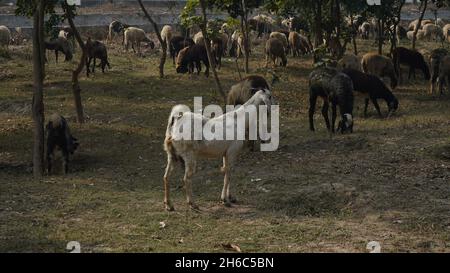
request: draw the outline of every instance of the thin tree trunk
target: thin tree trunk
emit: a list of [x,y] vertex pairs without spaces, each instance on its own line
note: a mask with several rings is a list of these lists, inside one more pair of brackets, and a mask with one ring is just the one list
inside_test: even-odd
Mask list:
[[383,42],[384,38],[383,32],[384,32],[383,26],[383,22],[382,19],[378,19],[378,54],[382,55]]
[[245,62],[244,69],[245,73],[249,74],[249,64],[250,44],[249,37],[248,18],[248,14],[246,6],[245,0],[241,1],[242,8],[241,25],[241,29],[244,40],[244,58]]
[[41,178],[44,174],[44,114],[43,91],[43,81],[45,73],[44,60],[44,50],[43,52],[44,44],[44,23],[45,5],[44,1],[39,1],[33,15],[33,74],[34,90],[32,102],[33,134],[34,145],[33,146],[33,174],[36,179]]
[[164,78],[164,67],[166,60],[167,56],[166,48],[167,50],[167,45],[166,41],[162,39],[158,25],[156,23],[149,14],[144,6],[142,2],[142,0],[138,0],[140,6],[146,18],[149,20],[153,27],[161,46],[161,54],[159,66],[159,70],[160,78]]
[[424,15],[425,13],[427,8],[428,0],[424,0],[425,2],[420,3],[423,4],[423,8],[420,15],[419,20],[413,34],[412,45],[412,49],[415,49],[416,44],[417,36],[418,31],[421,25],[422,19],[423,21]]
[[314,21],[315,21],[314,25],[315,39],[315,47],[319,47],[323,42],[322,23],[322,0],[317,0],[316,5],[317,3],[317,6],[315,12],[315,17]]
[[79,76],[83,70],[86,63],[87,53],[87,49],[73,21],[74,14],[70,8],[65,0],[63,4],[63,9],[64,9],[70,26],[74,34],[76,40],[82,51],[81,59],[76,69],[72,71],[72,87],[74,98],[74,102],[77,114],[77,120],[80,124],[84,123],[84,113],[81,96],[81,89],[79,83]]
[[353,21],[353,15],[351,15],[350,18],[351,22],[352,36],[352,42],[354,51],[354,55],[358,55],[358,52],[356,40],[356,34],[357,30],[355,28]]
[[222,97],[223,97],[224,101],[226,101],[226,96],[222,88],[219,77],[218,77],[216,69],[216,65],[215,58],[213,58],[211,51],[210,41],[208,37],[206,29],[207,23],[206,8],[206,4],[204,0],[200,0],[201,9],[202,13],[202,18],[201,31],[205,41],[205,45],[207,54],[211,69],[212,70],[216,85],[219,92]]

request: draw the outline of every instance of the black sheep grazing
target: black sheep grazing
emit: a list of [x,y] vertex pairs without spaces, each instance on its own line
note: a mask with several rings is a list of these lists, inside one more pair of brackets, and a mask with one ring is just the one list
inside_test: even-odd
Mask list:
[[44,42],[46,50],[54,50],[55,53],[56,63],[58,62],[58,52],[62,52],[65,56],[65,61],[70,61],[73,57],[73,56],[69,43],[67,39],[62,37],[57,37],[59,38],[50,41],[46,41]]
[[173,64],[175,64],[175,59],[177,56],[180,50],[181,50],[186,47],[188,47],[194,45],[194,41],[191,38],[187,37],[178,36],[174,36],[170,41],[170,55],[173,60]]
[[397,75],[401,78],[401,74],[400,65],[403,64],[409,66],[409,74],[408,79],[410,79],[412,74],[415,79],[415,70],[420,69],[423,73],[425,79],[428,80],[430,79],[430,71],[428,66],[422,54],[414,50],[412,50],[402,47],[397,47],[392,54],[393,63],[396,70]]
[[440,74],[440,67],[441,61],[447,54],[448,56],[448,51],[443,48],[439,48],[432,51],[430,57],[431,76],[430,85],[430,93],[433,94],[436,81],[437,81]]
[[224,51],[223,40],[220,38],[215,38],[211,40],[212,46],[212,52],[214,56],[218,69],[222,68],[221,67],[221,61],[223,54],[224,56]]
[[98,41],[94,41],[92,42],[90,37],[86,43],[86,46],[88,53],[86,64],[86,68],[87,75],[89,78],[90,68],[90,64],[92,59],[94,60],[93,63],[92,70],[93,74],[95,72],[96,60],[98,58],[100,59],[101,63],[102,72],[104,73],[105,68],[107,65],[110,70],[110,65],[108,60],[108,56],[106,46],[102,43]]
[[388,108],[388,117],[394,112],[398,109],[398,100],[391,91],[384,83],[381,79],[376,76],[364,73],[360,71],[351,68],[347,68],[342,70],[342,72],[350,77],[353,83],[354,90],[363,93],[368,94],[368,98],[365,99],[364,117],[367,115],[367,110],[369,102],[369,98],[371,100],[378,113],[381,118],[382,116],[379,106],[376,99],[383,99],[386,101]]
[[[325,120],[327,128],[330,132],[335,133],[336,108],[338,104],[341,117],[337,130],[343,133],[347,131],[353,132],[353,103],[354,99],[353,94],[353,86],[352,81],[346,74],[338,72],[336,69],[328,67],[323,67],[315,70],[309,75],[310,101],[309,116],[310,130],[315,132],[313,117],[314,115],[317,97],[321,97],[324,101],[322,109],[322,114]],[[332,126],[330,127],[328,110],[330,101],[332,105]]]
[[79,144],[77,141],[77,139],[72,136],[66,119],[62,115],[54,114],[48,118],[49,120],[46,126],[47,140],[47,154],[46,152],[48,174],[50,174],[52,169],[52,161],[54,156],[55,148],[58,147],[62,152],[64,158],[63,169],[65,174],[68,172],[69,154],[73,154],[77,148]]
[[176,69],[177,73],[182,73],[193,72],[193,66],[197,67],[197,74],[200,74],[201,70],[201,61],[205,64],[206,67],[205,74],[207,78],[209,75],[209,68],[210,64],[208,59],[205,46],[202,45],[195,44],[191,46],[184,49],[179,52],[177,59]]

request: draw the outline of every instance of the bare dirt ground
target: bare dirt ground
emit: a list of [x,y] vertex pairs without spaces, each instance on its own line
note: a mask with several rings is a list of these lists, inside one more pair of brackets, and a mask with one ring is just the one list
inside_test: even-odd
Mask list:
[[[219,203],[223,177],[219,170],[221,160],[202,162],[193,181],[194,197],[202,211],[196,212],[187,209],[179,167],[171,181],[176,212],[164,212],[162,178],[166,160],[162,147],[168,115],[172,106],[179,103],[193,105],[193,96],[202,96],[204,104],[224,102],[213,95],[215,87],[212,77],[176,74],[171,61],[166,64],[167,78],[159,80],[157,71],[158,53],[147,53],[145,57],[123,52],[119,46],[110,47],[111,70],[104,74],[98,72],[94,77],[81,79],[83,101],[88,119],[86,124],[76,125],[69,76],[76,63],[56,63],[50,55],[45,88],[46,116],[57,111],[68,118],[74,135],[80,140],[81,146],[72,159],[68,175],[55,174],[38,181],[32,179],[31,167],[32,127],[29,108],[32,96],[31,55],[29,46],[13,48],[9,58],[0,57],[0,229],[0,252],[64,252],[68,241],[80,241],[83,252],[224,252],[223,244],[235,243],[245,252],[364,252],[367,243],[374,240],[380,242],[383,252],[449,252],[450,245],[450,95],[439,96],[426,94],[428,86],[419,72],[417,79],[402,85],[394,91],[400,102],[399,111],[390,119],[379,119],[371,105],[368,118],[363,118],[363,96],[356,95],[354,133],[350,135],[337,135],[329,139],[319,108],[315,118],[317,132],[310,132],[307,125],[308,97],[307,77],[312,69],[311,57],[289,58],[287,68],[275,68],[281,81],[273,86],[273,91],[280,104],[280,148],[275,152],[247,152],[242,155],[232,177],[231,189],[239,203],[228,209]],[[219,76],[227,89],[239,79],[233,60],[226,59]],[[272,78],[265,68],[260,45],[251,59],[252,73]],[[358,42],[364,52],[374,48],[371,42]],[[418,48],[431,49],[440,45],[432,43],[421,43]],[[381,101],[382,111],[386,113],[385,103]],[[74,59],[80,58],[77,50]]]

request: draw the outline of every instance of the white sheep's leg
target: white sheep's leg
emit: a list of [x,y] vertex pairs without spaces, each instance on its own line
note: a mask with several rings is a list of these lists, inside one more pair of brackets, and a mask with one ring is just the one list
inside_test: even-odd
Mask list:
[[226,154],[223,158],[223,163],[222,172],[224,172],[224,182],[223,189],[221,195],[221,200],[225,206],[229,207],[230,205],[231,207],[231,203],[229,199],[230,192],[229,191],[229,182],[230,184],[229,170],[228,157]]
[[174,164],[173,159],[169,154],[167,164],[164,176],[164,203],[166,210],[171,211],[175,210],[170,200],[170,193],[169,178],[174,168]]
[[195,205],[193,201],[192,194],[192,177],[195,171],[195,162],[192,156],[191,156],[184,158],[185,162],[185,174],[184,179],[186,194],[187,202],[191,209],[198,210],[198,206]]

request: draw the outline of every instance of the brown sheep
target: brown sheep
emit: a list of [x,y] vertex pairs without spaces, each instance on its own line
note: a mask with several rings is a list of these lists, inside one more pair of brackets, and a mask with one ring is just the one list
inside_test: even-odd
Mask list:
[[306,37],[296,32],[290,32],[289,35],[289,43],[291,50],[292,48],[292,53],[294,57],[301,54],[298,53],[300,53],[305,54],[310,53],[311,49],[309,45],[309,43]]
[[439,67],[439,71],[438,84],[440,95],[444,94],[443,93],[443,86],[444,84],[447,85],[447,89],[450,93],[450,85],[449,87],[450,81],[450,56],[447,55],[447,56],[442,57]]
[[443,48],[439,48],[432,51],[429,58],[430,60],[431,79],[430,80],[430,94],[433,94],[436,81],[440,78],[441,72],[440,74],[441,63],[444,58],[448,55],[448,51]]
[[288,48],[288,41],[286,35],[280,32],[271,32],[269,38],[275,38],[282,42],[283,46],[285,49],[286,52]]
[[353,54],[345,54],[338,62],[338,68],[340,69],[344,69],[348,68],[356,70],[361,71],[361,61],[359,57]]
[[394,65],[391,59],[385,56],[372,52],[365,54],[362,58],[361,64],[363,72],[377,76],[381,78],[386,76],[390,78],[391,82],[391,88],[394,89],[397,85],[397,77]]
[[274,66],[275,66],[276,60],[277,58],[281,58],[282,62],[281,61],[281,66],[286,66],[287,64],[287,60],[283,43],[279,40],[275,38],[271,38],[267,40],[265,48],[266,56],[266,67],[268,66],[269,60],[270,58],[272,61]]

